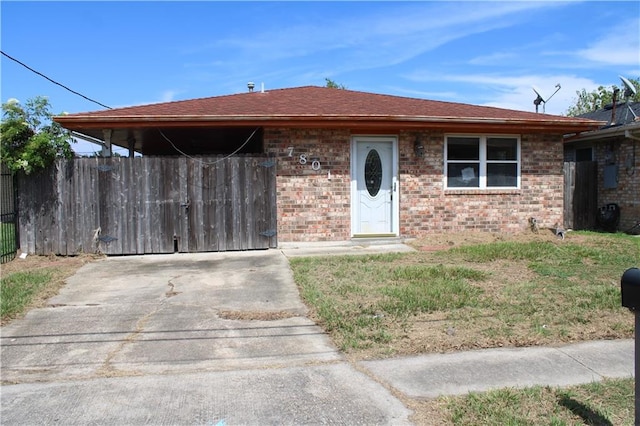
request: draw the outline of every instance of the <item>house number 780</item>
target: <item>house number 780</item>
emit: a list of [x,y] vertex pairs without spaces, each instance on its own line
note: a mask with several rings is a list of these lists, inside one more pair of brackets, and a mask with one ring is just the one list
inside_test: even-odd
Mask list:
[[[316,159],[311,159],[313,160],[311,163],[311,168],[316,171],[321,169],[321,165],[320,160]],[[306,154],[301,154],[299,157],[299,163],[302,165],[306,165],[309,161]]]

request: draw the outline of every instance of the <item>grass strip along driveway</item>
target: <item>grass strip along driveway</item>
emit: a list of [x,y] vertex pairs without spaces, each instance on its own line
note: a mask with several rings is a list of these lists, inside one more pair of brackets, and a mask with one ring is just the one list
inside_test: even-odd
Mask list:
[[[310,308],[312,318],[328,332],[337,346],[353,360],[508,346],[552,345],[584,340],[633,338],[634,319],[627,309],[621,307],[620,277],[627,268],[640,265],[640,238],[626,235],[572,232],[564,241],[552,235],[527,235],[509,239],[505,237],[489,242],[446,241],[435,250],[420,250],[411,253],[351,256],[292,258],[290,264],[303,298]],[[562,390],[538,387],[522,390],[511,389],[415,403],[418,423],[434,424],[632,424],[633,383],[633,379],[609,381]],[[434,247],[433,242],[427,239],[413,242],[416,248]]]
[[60,288],[65,285],[65,280],[84,264],[100,256],[82,255],[67,257],[45,256],[29,256],[25,259],[16,259],[2,265],[2,275],[0,279],[0,325],[6,324],[15,318],[19,317],[32,308],[44,306],[47,299],[57,294]]

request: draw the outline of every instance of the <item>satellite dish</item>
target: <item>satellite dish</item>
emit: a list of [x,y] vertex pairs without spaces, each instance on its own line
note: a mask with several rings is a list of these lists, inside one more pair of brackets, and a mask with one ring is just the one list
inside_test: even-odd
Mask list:
[[619,76],[625,88],[624,96],[627,98],[631,97],[636,95],[637,92],[635,86],[626,78],[622,76]]
[[630,98],[636,95],[637,91],[635,87],[631,81],[622,76],[619,76],[625,88],[624,95],[626,99],[627,111],[626,113],[628,118],[628,114],[630,111],[634,119],[634,121],[639,119],[638,118],[630,104]]

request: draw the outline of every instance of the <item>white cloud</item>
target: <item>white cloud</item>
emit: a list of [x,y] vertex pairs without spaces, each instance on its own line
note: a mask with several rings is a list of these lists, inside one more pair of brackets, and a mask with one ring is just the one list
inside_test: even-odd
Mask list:
[[[603,83],[597,83],[588,78],[567,74],[527,74],[519,75],[497,74],[443,74],[415,73],[406,77],[417,83],[437,82],[441,85],[446,84],[450,88],[455,85],[453,92],[460,93],[452,100],[462,102],[488,106],[534,112],[535,108],[533,101],[537,96],[531,87],[536,86],[541,91],[541,95],[549,101],[545,104],[539,106],[539,113],[544,111],[549,114],[564,114],[569,107],[573,104],[577,96],[575,92],[585,88],[588,92],[595,89]],[[556,83],[561,85],[560,90],[554,94]]]
[[468,61],[468,65],[494,65],[497,63],[513,63],[518,56],[515,52],[495,52],[487,55],[475,57]]
[[[542,97],[546,99],[546,103],[539,105],[539,112],[545,112],[549,114],[564,114],[575,101],[577,97],[576,91],[584,89],[588,91],[595,89],[598,85],[590,79],[571,75],[530,75],[520,78],[507,79],[507,83],[504,92],[497,92],[492,99],[483,103],[483,105],[529,111],[535,111],[534,100],[537,96],[531,87],[536,86],[541,93]],[[560,84],[561,88],[554,94],[556,90],[555,84]]]
[[394,93],[403,96],[414,97],[426,99],[441,100],[448,100],[458,98],[460,95],[454,91],[425,91],[412,89],[408,89],[403,87],[394,86],[392,87],[387,87],[390,93]]
[[166,90],[161,94],[159,103],[160,102],[170,102],[174,100],[176,95],[180,93],[180,91],[172,90]]
[[282,25],[280,21],[273,23],[274,27],[248,37],[237,34],[205,45],[207,49],[219,49],[232,58],[227,64],[247,63],[247,68],[257,68],[260,64],[286,61],[286,66],[290,68],[291,62],[298,59],[304,61],[307,69],[330,68],[336,72],[345,72],[391,66],[405,62],[452,41],[499,28],[514,26],[521,20],[527,19],[533,10],[555,8],[563,4],[555,2],[470,2],[466,3],[446,2],[399,4],[382,8],[349,3],[351,13],[346,18],[339,14],[324,16],[308,24]]
[[640,63],[640,38],[638,33],[640,28],[640,19],[632,19],[615,25],[615,29],[606,33],[604,37],[595,42],[585,49],[581,49],[577,53],[578,56],[589,61],[595,62],[609,66],[638,66]]

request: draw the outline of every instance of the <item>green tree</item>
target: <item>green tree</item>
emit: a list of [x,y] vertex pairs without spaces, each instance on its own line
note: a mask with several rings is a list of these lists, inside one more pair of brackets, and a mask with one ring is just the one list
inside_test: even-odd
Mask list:
[[[570,106],[566,112],[566,116],[576,116],[595,111],[613,102],[613,94],[615,89],[619,89],[617,98],[618,102],[624,100],[624,87],[622,88],[613,85],[611,86],[600,86],[595,90],[588,92],[584,89],[576,91],[577,97],[574,104]],[[640,101],[640,79],[629,79],[636,89],[636,94],[629,99],[635,102]]]
[[326,87],[329,88],[343,89],[347,89],[347,87],[345,85],[336,83],[336,82],[328,78],[325,78],[326,83]]
[[2,104],[3,117],[0,126],[0,160],[8,165],[13,172],[21,170],[28,174],[47,167],[54,162],[56,158],[72,158],[74,154],[70,145],[72,139],[69,131],[65,130],[57,123],[51,120],[50,105],[46,97],[39,96],[28,101],[23,105],[13,98]]

